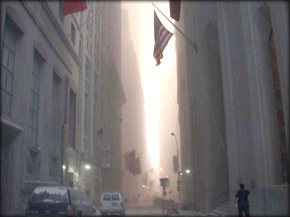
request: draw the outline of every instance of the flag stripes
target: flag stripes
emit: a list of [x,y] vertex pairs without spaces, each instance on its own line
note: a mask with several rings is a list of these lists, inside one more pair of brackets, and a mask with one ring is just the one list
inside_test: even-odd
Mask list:
[[163,58],[163,54],[162,53],[169,41],[173,34],[166,29],[161,23],[155,11],[154,12],[154,23],[155,39],[155,43],[153,55],[157,62],[156,66],[158,66],[161,62],[159,61]]
[[142,173],[141,170],[141,163],[140,158],[136,158],[135,155],[135,150],[127,153],[126,153],[124,157],[125,157],[125,168],[134,175],[138,175]]

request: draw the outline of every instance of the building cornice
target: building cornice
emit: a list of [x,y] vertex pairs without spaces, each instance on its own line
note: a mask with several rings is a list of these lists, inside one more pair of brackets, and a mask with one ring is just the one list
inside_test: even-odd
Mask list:
[[41,2],[44,10],[48,16],[50,20],[55,28],[58,34],[66,46],[72,56],[79,67],[81,66],[81,64],[80,60],[68,39],[59,23],[53,14],[51,9],[48,5],[47,1],[43,1]]
[[[72,74],[72,72],[69,66],[67,65],[69,65],[62,57],[58,51],[58,50],[52,42],[51,37],[48,30],[46,29],[37,15],[36,15],[34,10],[30,2],[26,1],[21,1],[22,4],[35,23],[41,31],[54,51],[70,74]],[[74,59],[76,63],[80,68],[81,64],[81,63],[75,52],[72,47],[69,43],[67,39],[64,40],[65,35],[64,34],[56,20],[51,11],[49,7],[46,2],[42,2],[42,6],[44,4],[46,4],[48,8],[47,10],[45,10],[49,17],[52,22],[52,24],[56,27],[56,31],[60,34],[60,36],[64,42],[64,43],[68,49]],[[55,22],[53,22],[53,20],[57,22],[58,27],[57,28]],[[61,37],[61,30],[64,37]]]

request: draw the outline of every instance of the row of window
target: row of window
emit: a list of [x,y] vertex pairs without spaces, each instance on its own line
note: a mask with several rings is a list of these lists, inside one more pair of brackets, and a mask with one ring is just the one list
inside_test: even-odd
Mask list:
[[[90,102],[89,97],[89,81],[90,65],[88,61],[87,62],[85,72],[86,79],[85,80],[85,125],[84,146],[84,150],[86,153],[90,153],[88,141],[89,135],[89,121],[90,123],[89,116],[89,106]],[[87,35],[86,36],[86,50],[87,48],[89,54],[91,54],[92,50],[92,33],[93,13],[92,9],[88,9],[88,14],[87,12],[85,20],[83,20],[83,14],[79,12],[80,16],[80,22],[81,28],[85,23]],[[76,42],[76,30],[75,25],[71,22],[71,27],[70,38],[73,44],[74,46]],[[70,146],[75,147],[74,137],[75,127],[76,126],[71,126],[70,131]],[[76,102],[76,97],[72,91],[71,92],[70,96],[72,97],[70,101],[70,110],[75,110]],[[82,61],[83,56],[83,52],[82,49],[83,43],[82,38],[80,38],[79,43],[79,56]],[[63,23],[62,9],[63,11],[63,1],[61,0],[59,2],[60,19]],[[70,118],[74,123],[75,121],[75,116],[70,117]]]
[[[3,114],[7,116],[12,116],[14,80],[18,75],[15,69],[16,61],[17,45],[21,36],[20,31],[9,15],[6,15],[4,28],[3,39],[1,49],[2,53],[1,66],[1,109]],[[29,93],[28,132],[27,130],[29,141],[29,149],[27,161],[27,175],[37,176],[39,174],[40,162],[39,156],[36,149],[39,147],[38,139],[39,129],[40,103],[40,76],[42,67],[45,61],[38,51],[35,48],[33,56],[33,66],[30,79],[31,79]],[[60,134],[61,130],[60,113],[59,113],[61,98],[60,100],[61,92],[61,80],[54,71],[52,78],[52,93],[51,116],[50,152],[51,156],[51,161],[49,167],[49,175],[56,178],[60,173],[58,175],[58,168],[60,168],[59,164],[57,148],[60,144]],[[75,145],[76,94],[71,90],[70,97],[70,145],[74,147]]]

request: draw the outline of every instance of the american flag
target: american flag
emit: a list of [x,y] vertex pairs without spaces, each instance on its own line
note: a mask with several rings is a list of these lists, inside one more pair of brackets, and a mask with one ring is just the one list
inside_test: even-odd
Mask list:
[[125,168],[131,171],[134,163],[135,157],[135,151],[132,151],[126,154],[125,155]]
[[134,164],[132,170],[131,171],[133,175],[138,175],[142,173],[141,170],[141,165],[140,158],[135,158],[134,160]]
[[161,62],[159,61],[163,58],[163,54],[162,53],[173,34],[166,29],[162,24],[159,19],[155,11],[154,12],[154,31],[155,43],[153,55],[157,62],[156,65],[157,67]]

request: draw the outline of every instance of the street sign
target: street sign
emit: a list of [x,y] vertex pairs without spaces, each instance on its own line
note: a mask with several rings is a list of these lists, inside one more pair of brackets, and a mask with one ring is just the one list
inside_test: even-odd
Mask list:
[[160,186],[165,187],[168,185],[168,178],[160,178]]

